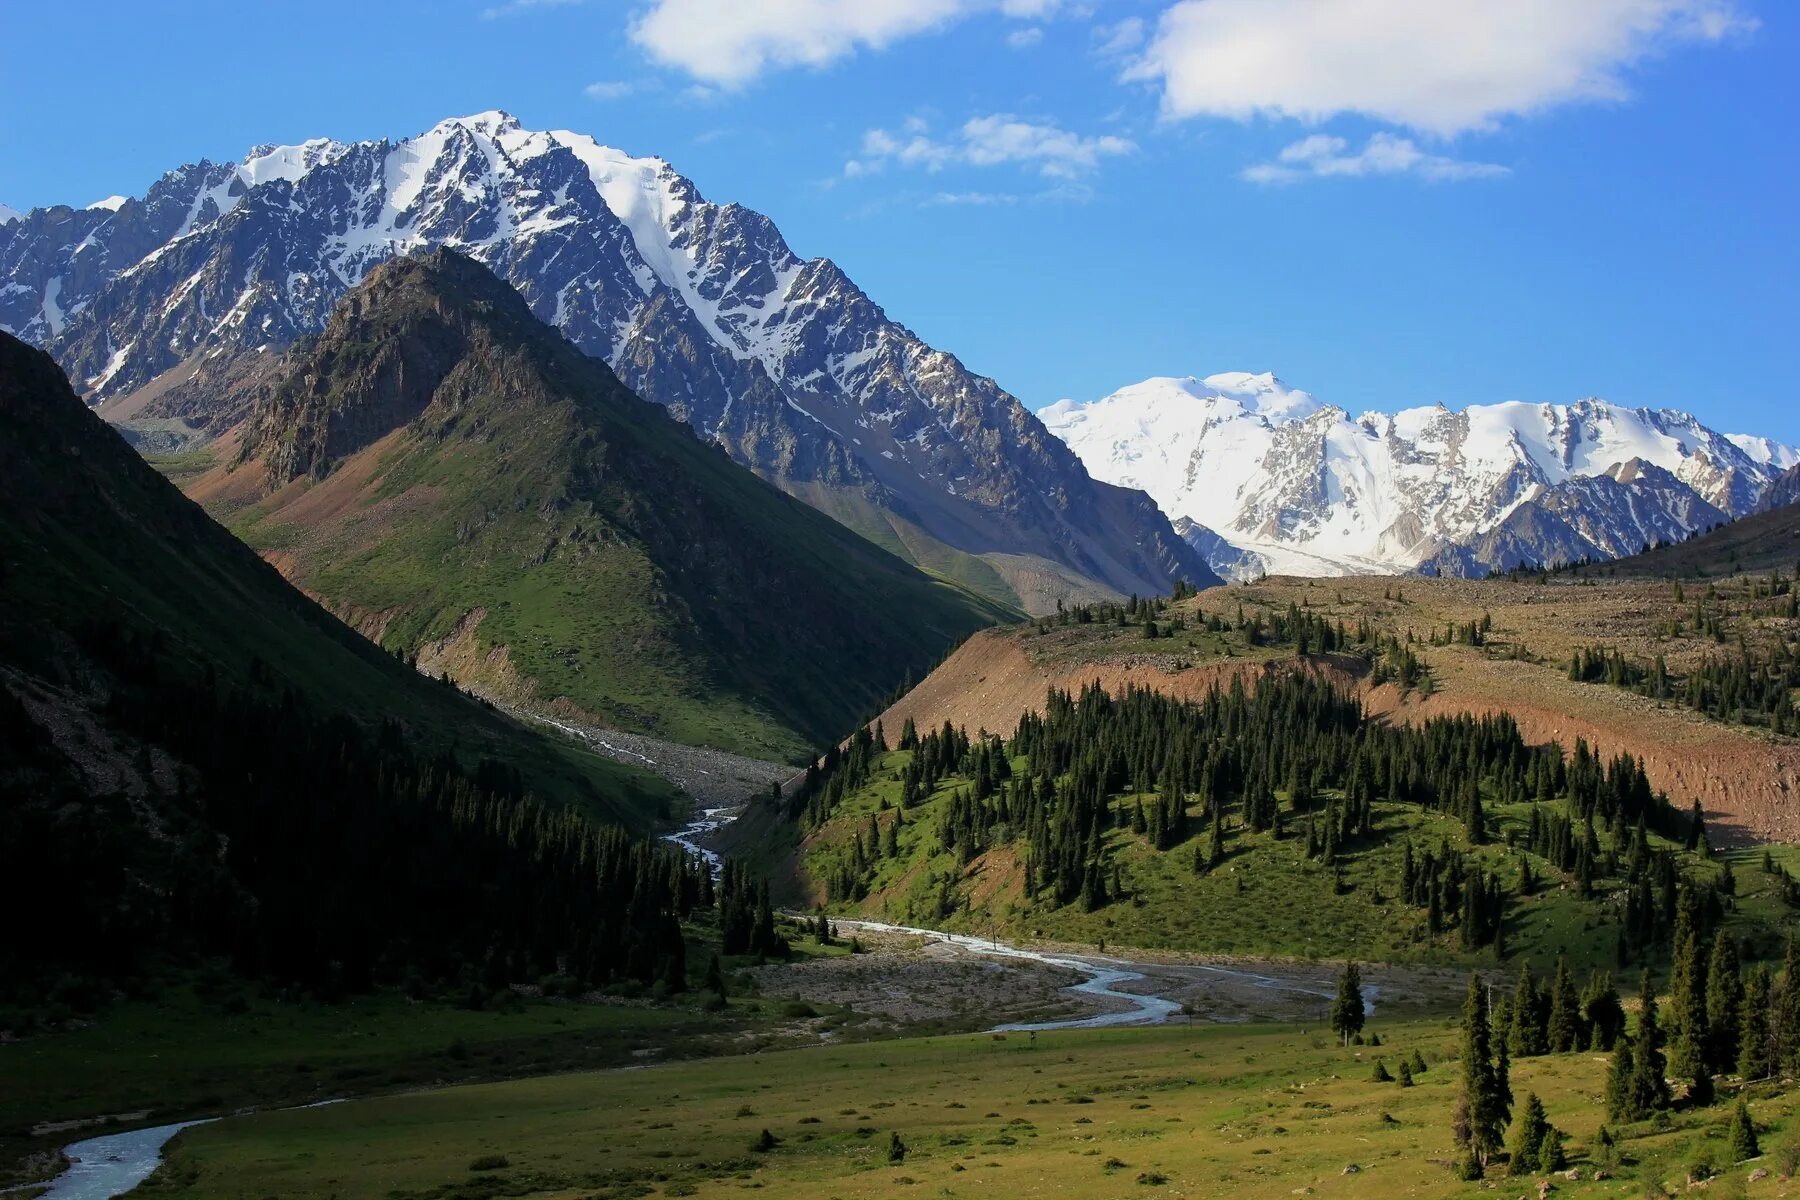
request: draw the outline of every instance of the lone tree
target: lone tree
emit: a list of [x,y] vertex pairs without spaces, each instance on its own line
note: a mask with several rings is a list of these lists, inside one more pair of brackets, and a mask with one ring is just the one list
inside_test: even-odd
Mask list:
[[1472,971],[1465,1000],[1460,1061],[1462,1075],[1452,1113],[1452,1132],[1458,1146],[1465,1151],[1464,1178],[1480,1178],[1491,1155],[1502,1146],[1501,1134],[1507,1122],[1509,1105],[1492,1054],[1492,1034],[1486,989],[1479,975]]
[[1347,1047],[1352,1037],[1360,1034],[1365,1022],[1365,1006],[1361,990],[1361,979],[1359,969],[1355,961],[1347,962],[1340,977],[1338,993],[1330,1012],[1330,1024],[1333,1031],[1341,1037],[1343,1044]]

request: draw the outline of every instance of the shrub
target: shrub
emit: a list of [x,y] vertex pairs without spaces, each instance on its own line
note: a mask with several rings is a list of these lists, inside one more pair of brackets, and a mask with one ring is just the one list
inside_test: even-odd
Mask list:
[[478,1157],[471,1161],[468,1169],[473,1172],[490,1171],[504,1169],[510,1166],[510,1162],[507,1156],[503,1154],[489,1154]]
[[890,1133],[890,1139],[888,1151],[888,1162],[896,1164],[904,1161],[908,1152],[908,1148],[896,1130]]
[[1394,1077],[1387,1069],[1383,1060],[1377,1060],[1372,1073],[1372,1081],[1379,1083],[1392,1082]]
[[755,1153],[766,1153],[772,1151],[780,1144],[780,1140],[768,1129],[764,1128],[750,1146],[750,1150]]

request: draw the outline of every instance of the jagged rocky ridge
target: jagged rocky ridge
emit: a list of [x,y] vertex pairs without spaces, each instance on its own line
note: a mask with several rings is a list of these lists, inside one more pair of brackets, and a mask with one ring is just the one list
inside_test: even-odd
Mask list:
[[767,217],[735,204],[712,204],[662,159],[630,157],[577,132],[530,132],[504,112],[445,121],[413,139],[259,147],[239,163],[185,165],[114,209],[41,208],[0,226],[0,326],[46,347],[111,418],[182,418],[214,434],[238,422],[274,351],[322,328],[334,303],[380,261],[442,245],[461,250],[492,268],[586,353],[604,359],[633,391],[659,403],[768,479],[912,561],[1035,611],[1083,594],[1165,591],[1176,578],[1209,583],[1207,567],[1145,495],[1093,480],[1074,455],[1011,395],[893,321],[828,259],[798,259]]
[[1452,410],[1443,406],[1352,416],[1266,374],[1229,373],[1205,378],[1153,378],[1089,403],[1062,401],[1040,414],[1098,479],[1147,491],[1217,570],[1239,578],[1267,571],[1317,575],[1422,571],[1459,575],[1616,557],[1682,538],[1752,511],[1781,473],[1800,460],[1794,449],[1764,438],[1719,434],[1684,412],[1623,407],[1592,398],[1567,405],[1511,403]]

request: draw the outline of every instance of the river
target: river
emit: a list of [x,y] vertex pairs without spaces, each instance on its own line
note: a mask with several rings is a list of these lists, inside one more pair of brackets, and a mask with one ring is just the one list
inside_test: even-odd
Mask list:
[[63,1149],[72,1164],[42,1196],[40,1200],[105,1200],[125,1194],[149,1177],[159,1165],[163,1146],[181,1130],[208,1122],[202,1119],[101,1136],[70,1144]]
[[[1144,980],[1146,975],[1117,960],[1098,961],[1018,947],[989,938],[848,918],[834,921],[838,927],[919,936],[988,957],[1022,959],[1073,971],[1087,978],[1063,990],[1082,997],[1118,1001],[1126,1005],[1123,1009],[1098,1013],[1087,1017],[1031,1023],[1013,1023],[996,1026],[991,1032],[1013,1032],[1112,1027],[1161,1023],[1181,1013],[1181,1004],[1161,996],[1118,990],[1115,985]],[[665,835],[665,839],[700,856],[715,873],[720,865],[719,855],[705,844],[705,840],[737,818],[742,807],[707,808],[680,830]]]

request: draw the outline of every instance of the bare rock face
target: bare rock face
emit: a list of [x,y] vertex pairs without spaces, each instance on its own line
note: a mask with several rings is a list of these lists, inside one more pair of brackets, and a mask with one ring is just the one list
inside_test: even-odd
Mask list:
[[[254,392],[226,365],[323,331],[336,302],[380,262],[444,246],[472,256],[520,291],[534,314],[746,466],[885,545],[1005,599],[1048,609],[1062,596],[1167,591],[1176,579],[1211,583],[1207,565],[1143,496],[1095,482],[1073,453],[1011,395],[893,321],[828,259],[799,259],[766,216],[734,204],[714,204],[660,158],[633,158],[578,133],[528,131],[506,113],[450,119],[411,139],[256,148],[240,163],[183,166],[116,210],[41,209],[0,226],[0,326],[49,349],[92,403],[146,417],[180,417],[216,433],[246,416]],[[306,464],[332,448],[298,445],[293,463]]]

